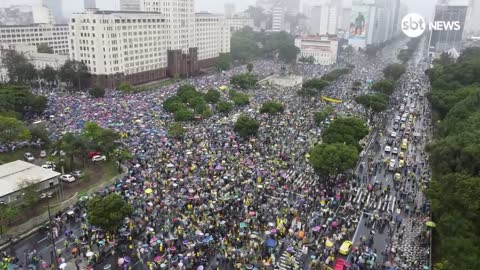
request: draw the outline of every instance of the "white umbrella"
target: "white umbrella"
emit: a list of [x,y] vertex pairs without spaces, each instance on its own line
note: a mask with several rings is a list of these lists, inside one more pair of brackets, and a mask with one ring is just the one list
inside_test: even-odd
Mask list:
[[90,251],[86,253],[86,256],[89,257],[93,256],[95,254],[91,251]]
[[174,164],[170,163],[166,165],[168,167],[166,168],[170,168],[174,167]]
[[60,270],[61,269],[63,269],[68,265],[66,263],[63,263],[59,265]]

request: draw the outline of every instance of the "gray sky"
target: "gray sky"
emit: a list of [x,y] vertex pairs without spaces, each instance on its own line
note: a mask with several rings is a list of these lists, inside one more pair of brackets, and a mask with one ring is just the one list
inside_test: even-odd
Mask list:
[[[196,6],[196,11],[207,11],[217,13],[223,13],[225,3],[235,3],[237,11],[245,10],[250,5],[254,5],[256,0],[195,0]],[[433,12],[433,7],[437,0],[401,0],[408,5],[411,12],[415,12],[423,15],[428,18]],[[81,11],[83,7],[83,0],[63,0],[64,14],[70,14],[76,12]],[[40,2],[40,0],[0,0],[0,6],[8,6],[13,4],[18,5],[34,5]],[[119,0],[97,0],[97,6],[101,9],[118,9],[119,5]],[[304,2],[311,0],[300,0]],[[343,0],[346,2],[351,2],[348,0]]]

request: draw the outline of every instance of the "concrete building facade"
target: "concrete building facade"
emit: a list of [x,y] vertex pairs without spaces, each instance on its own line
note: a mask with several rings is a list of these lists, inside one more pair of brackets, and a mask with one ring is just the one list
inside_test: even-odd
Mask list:
[[41,5],[37,6],[32,7],[33,21],[34,24],[55,24],[55,19],[53,15],[52,10],[45,6]]
[[120,10],[123,11],[140,11],[141,9],[141,0],[120,0]]
[[328,36],[306,36],[295,39],[295,46],[300,49],[300,53],[298,57],[313,57],[315,60],[315,64],[324,65],[331,65],[335,64],[337,60],[338,50],[338,40],[336,37]]
[[37,45],[45,43],[49,45],[53,50],[55,54],[68,54],[69,48],[68,44],[69,42],[69,30],[68,25],[33,24],[35,25],[0,26],[0,45]]
[[230,28],[231,32],[234,32],[242,29],[247,26],[253,29],[254,29],[254,20],[248,17],[242,17],[235,15],[233,17],[229,18],[227,18],[227,22]]

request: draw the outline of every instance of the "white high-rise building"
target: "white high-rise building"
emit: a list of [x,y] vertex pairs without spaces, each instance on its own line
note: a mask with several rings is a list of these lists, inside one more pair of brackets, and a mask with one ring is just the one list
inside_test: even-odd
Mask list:
[[122,74],[129,81],[133,83],[139,83],[162,78],[166,76],[167,56],[167,45],[169,25],[164,15],[157,12],[141,12],[101,11],[93,9],[79,14],[75,14],[70,23],[70,58],[85,63],[90,73],[96,77],[96,84],[111,85],[118,83],[116,74]]
[[165,15],[167,21],[171,27],[168,49],[180,49],[186,52],[190,48],[195,46],[195,31],[194,0],[143,0],[142,10],[150,12],[159,12]]
[[96,0],[84,0],[84,9],[89,9],[96,8]]
[[233,17],[236,12],[235,4],[233,3],[227,3],[224,5],[224,9],[225,17],[228,18]]
[[63,16],[63,0],[41,0],[41,5],[42,5],[48,8],[52,11],[53,16],[56,23],[65,23],[66,21]]
[[309,19],[310,33],[312,35],[333,35],[337,33],[337,5],[329,3],[324,3],[323,5],[315,6],[311,8],[311,15]]
[[141,9],[141,0],[120,0],[120,10],[123,11],[140,11]]
[[198,59],[202,65],[202,60],[213,59],[210,61],[214,61],[218,57],[220,53],[226,53],[230,52],[230,29],[227,21],[224,16],[208,13],[195,13],[195,43],[198,50]]
[[285,29],[285,20],[286,10],[285,6],[282,1],[280,1],[273,7],[272,12],[272,30],[273,32],[277,32],[284,31]]
[[320,36],[307,36],[303,37],[295,38],[295,46],[300,49],[300,53],[298,57],[305,57],[307,58],[312,57],[316,60],[313,63],[323,65],[330,65],[335,64],[337,60],[338,50],[338,40],[336,37]]
[[53,24],[55,23],[55,19],[53,15],[52,10],[45,6],[41,5],[37,6],[34,6],[32,9],[33,19],[33,23],[36,24]]
[[230,52],[230,28],[224,16],[207,13],[194,13],[193,0],[143,0],[141,7],[142,11],[102,11],[95,9],[87,10],[83,13],[77,14],[71,19],[70,30],[71,49],[70,54],[72,59],[84,62],[92,73],[95,84],[107,87],[116,87],[120,82],[125,81],[134,84],[138,84],[161,79],[167,76],[187,76],[195,74],[199,69],[213,65],[220,54]]
[[20,25],[6,26],[4,25],[0,26],[0,45],[12,45],[16,46],[21,45],[33,45],[48,44],[49,47],[52,48],[55,54],[68,54],[68,47],[69,30],[68,25],[33,24],[35,25]]

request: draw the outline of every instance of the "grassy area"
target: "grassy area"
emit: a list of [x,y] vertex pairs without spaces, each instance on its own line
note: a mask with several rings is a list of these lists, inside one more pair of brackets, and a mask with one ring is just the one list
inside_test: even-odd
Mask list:
[[160,81],[151,83],[140,85],[134,87],[134,92],[140,92],[152,90],[162,87],[168,86],[178,81],[174,79],[167,79]]
[[20,160],[24,160],[24,155],[27,151],[33,154],[35,158],[39,158],[39,156],[41,149],[39,148],[23,148],[12,152],[5,153],[1,153],[0,156],[0,164],[8,163],[13,161]]

